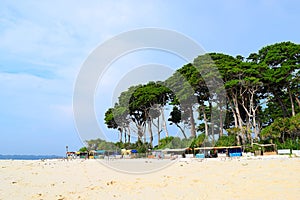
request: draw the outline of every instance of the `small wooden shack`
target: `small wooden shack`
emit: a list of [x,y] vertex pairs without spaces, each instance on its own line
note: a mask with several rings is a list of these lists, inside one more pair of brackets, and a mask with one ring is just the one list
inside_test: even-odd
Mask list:
[[263,144],[253,143],[253,145],[258,147],[258,150],[255,150],[255,155],[277,155],[277,149],[276,144]]

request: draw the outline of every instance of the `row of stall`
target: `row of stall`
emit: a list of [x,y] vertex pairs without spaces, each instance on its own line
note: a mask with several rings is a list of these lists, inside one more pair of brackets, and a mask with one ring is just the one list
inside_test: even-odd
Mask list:
[[[222,147],[205,147],[189,148],[175,149],[153,150],[148,152],[145,156],[152,158],[163,158],[173,156],[180,156],[184,157],[187,155],[191,156],[198,158],[203,158],[226,157],[237,157],[242,156],[243,152],[242,146],[230,146],[228,147],[224,146]],[[120,151],[94,150],[86,152],[67,152],[67,157],[70,158],[100,159],[106,156],[119,156],[120,158],[135,157],[139,154],[136,149],[129,150],[123,149]],[[276,145],[272,144],[258,144],[254,144],[256,150],[254,151],[255,155],[272,155],[277,154]]]

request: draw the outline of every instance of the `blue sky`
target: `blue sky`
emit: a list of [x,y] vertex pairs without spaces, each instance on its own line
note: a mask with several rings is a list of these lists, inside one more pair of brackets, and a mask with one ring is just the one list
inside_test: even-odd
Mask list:
[[[75,81],[82,64],[88,56],[99,44],[120,33],[134,29],[148,27],[154,27],[170,29],[181,33],[193,39],[198,43],[208,52],[221,52],[232,55],[241,55],[246,56],[268,44],[284,41],[299,43],[300,29],[299,23],[300,15],[300,2],[296,0],[283,1],[277,0],[256,0],[176,1],[90,1],[86,4],[82,1],[9,1],[2,0],[0,4],[0,120],[0,154],[54,154],[63,155],[67,144],[71,150],[76,150],[83,145],[75,127],[72,106],[72,98]],[[110,85],[116,85],[122,75],[118,66],[129,66],[133,63],[138,64],[153,62],[179,67],[183,64],[183,60],[168,57],[163,61],[162,57],[147,56],[138,54],[119,61],[102,80],[103,84],[96,95],[95,113],[99,118],[99,123],[102,123],[103,110],[112,102],[102,100],[107,91],[111,91]]]

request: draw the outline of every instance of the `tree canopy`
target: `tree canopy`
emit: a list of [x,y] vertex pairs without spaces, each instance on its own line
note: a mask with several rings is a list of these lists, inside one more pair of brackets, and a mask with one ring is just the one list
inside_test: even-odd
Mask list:
[[[173,147],[180,146],[177,137],[169,134],[168,128],[173,125],[179,129],[180,137],[185,139],[197,146],[201,146],[204,141],[209,141],[211,145],[232,144],[243,145],[267,141],[282,143],[292,140],[296,140],[299,136],[300,90],[299,76],[300,72],[300,45],[289,42],[281,42],[266,46],[246,57],[239,55],[233,56],[222,53],[209,53],[196,57],[192,63],[188,63],[178,69],[167,80],[132,86],[122,93],[114,106],[106,110],[105,117],[105,123],[108,128],[118,130],[121,142],[130,143],[130,136],[136,135],[138,141],[149,144],[149,147],[167,147],[166,141]],[[155,135],[157,138],[157,145],[153,144]],[[161,138],[163,134],[166,138]]]

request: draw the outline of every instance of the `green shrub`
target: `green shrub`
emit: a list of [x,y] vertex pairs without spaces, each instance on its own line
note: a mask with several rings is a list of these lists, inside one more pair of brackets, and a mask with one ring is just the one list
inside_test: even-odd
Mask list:
[[228,136],[225,135],[221,136],[218,140],[216,144],[216,146],[233,146],[237,145],[235,135],[230,135]]

